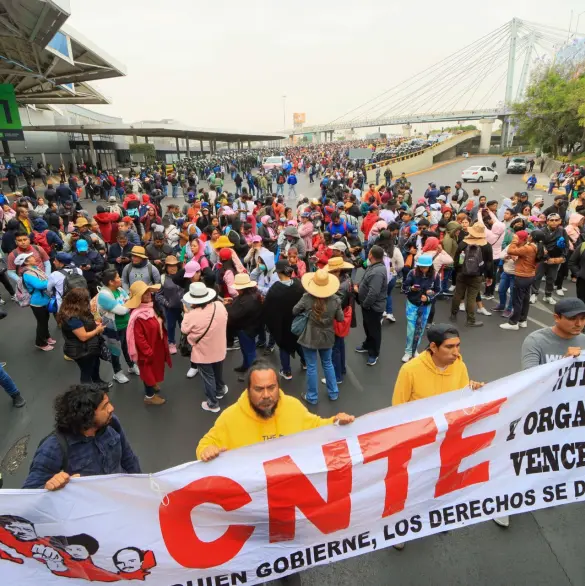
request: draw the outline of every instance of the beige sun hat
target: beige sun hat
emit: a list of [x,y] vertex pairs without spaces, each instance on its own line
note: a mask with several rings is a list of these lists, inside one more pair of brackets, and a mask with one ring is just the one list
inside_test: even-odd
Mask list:
[[250,279],[250,276],[246,273],[240,273],[235,276],[233,285],[234,289],[238,290],[255,287],[257,286],[257,282]]
[[464,238],[464,242],[468,244],[480,246],[486,245],[487,241],[485,233],[485,226],[479,224],[475,224],[468,228],[468,235]]
[[355,268],[351,263],[347,262],[341,257],[331,257],[328,261],[327,266],[323,268],[328,271],[345,270],[351,270]]
[[149,290],[153,292],[157,291],[161,288],[160,284],[149,286],[145,282],[141,281],[136,281],[131,285],[129,293],[130,293],[130,298],[123,304],[130,309],[134,309],[138,307],[141,303],[141,299],[145,292]]
[[339,280],[336,276],[331,274],[326,269],[320,269],[315,272],[305,273],[301,279],[304,289],[313,296],[320,298],[325,298],[329,297],[338,291],[340,284]]

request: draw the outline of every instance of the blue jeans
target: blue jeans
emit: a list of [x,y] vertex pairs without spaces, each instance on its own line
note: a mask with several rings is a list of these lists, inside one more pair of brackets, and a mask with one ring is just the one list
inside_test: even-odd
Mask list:
[[290,196],[294,193],[295,198],[297,196],[296,191],[296,185],[290,185],[289,183],[289,187],[288,196]]
[[406,304],[407,334],[407,338],[405,350],[405,353],[414,356],[422,338],[431,309],[432,305],[417,306],[411,303],[407,299]]
[[2,386],[6,392],[10,397],[17,395],[19,391],[11,377],[8,374],[0,364],[0,386]]
[[243,358],[243,365],[245,368],[249,368],[256,358],[256,347],[255,338],[248,335],[248,334],[241,330],[237,334],[240,343],[240,347]]
[[342,382],[346,373],[345,347],[345,343],[344,338],[335,336],[335,341],[334,345],[332,349],[332,360],[336,378],[337,383]]
[[276,194],[279,195],[284,195],[284,184],[277,184]]
[[[290,353],[283,349],[279,347],[279,352],[282,372],[286,374],[291,374],[292,370],[291,369],[291,365],[290,361],[291,357]],[[306,362],[305,361],[303,349],[300,345],[297,344],[297,352],[302,363]]]
[[173,198],[177,198],[178,196],[178,192],[179,186],[177,183],[176,185],[172,185],[172,196]]
[[391,295],[391,293],[396,284],[397,276],[395,276],[389,281],[387,289],[386,309],[386,313],[389,314],[393,314],[393,303]]
[[444,268],[443,271],[443,278],[441,281],[440,294],[444,294],[444,293],[448,292],[449,286],[450,286],[451,278],[453,272],[453,268]]
[[326,384],[329,397],[333,400],[337,399],[339,392],[335,376],[335,372],[332,361],[332,348],[315,350],[303,346],[303,351],[307,367],[307,389],[306,396],[307,402],[314,404],[318,403],[318,375],[317,356],[319,355],[326,380]]
[[199,373],[203,380],[208,406],[213,408],[218,406],[218,395],[222,396],[224,392],[224,384],[222,374],[223,361],[206,364],[198,364]]
[[[502,272],[500,279],[499,290],[499,307],[504,308],[508,311],[512,311],[513,299],[513,290],[515,278],[515,275],[512,275],[505,272]],[[506,297],[509,288],[509,300],[506,305]]]
[[175,332],[177,323],[181,321],[182,310],[179,308],[165,308],[166,323],[167,327],[168,339],[169,344],[175,344],[176,342]]

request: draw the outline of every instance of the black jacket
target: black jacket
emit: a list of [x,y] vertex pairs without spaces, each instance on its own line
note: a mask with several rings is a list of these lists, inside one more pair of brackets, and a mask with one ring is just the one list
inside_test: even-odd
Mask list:
[[[481,275],[492,280],[494,274],[493,253],[492,246],[488,243],[480,247],[482,252],[483,265],[481,271]],[[460,268],[459,262],[461,254],[469,245],[463,241],[458,244],[454,259],[454,265],[459,272]]]
[[[116,242],[109,247],[108,256],[108,260],[109,264],[114,265],[120,276],[122,275],[122,272],[125,266],[131,262],[131,251],[134,245],[129,242],[122,248],[118,242]],[[117,263],[116,260],[119,257],[124,257],[128,259],[128,261],[124,263]]]
[[262,304],[258,294],[243,293],[234,299],[232,304],[227,306],[228,316],[228,327],[236,331],[242,330],[251,337],[255,337],[263,326],[262,315]]
[[274,283],[270,288],[266,296],[262,307],[263,311],[263,320],[278,346],[290,354],[294,354],[296,350],[298,337],[291,332],[291,327],[293,319],[292,309],[300,300],[305,292],[299,279],[293,279],[291,285],[286,285],[280,282]]

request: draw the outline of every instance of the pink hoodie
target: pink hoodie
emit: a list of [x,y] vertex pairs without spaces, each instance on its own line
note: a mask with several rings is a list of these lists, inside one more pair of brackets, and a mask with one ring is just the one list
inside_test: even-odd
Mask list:
[[314,228],[313,223],[309,221],[305,223],[301,222],[298,226],[298,232],[300,236],[304,241],[307,252],[313,252],[313,247],[312,240]]
[[575,242],[577,241],[580,235],[580,230],[578,224],[584,217],[578,213],[574,213],[570,215],[568,224],[565,229],[570,240],[570,249],[573,250]]
[[[502,250],[502,246],[504,238],[504,234],[506,229],[504,222],[499,221],[494,213],[489,210],[488,211],[493,223],[490,229],[486,225],[486,238],[488,243],[492,245],[493,255],[493,260],[498,260],[504,258],[505,254]],[[484,225],[482,214],[478,213],[478,222],[480,225]]]

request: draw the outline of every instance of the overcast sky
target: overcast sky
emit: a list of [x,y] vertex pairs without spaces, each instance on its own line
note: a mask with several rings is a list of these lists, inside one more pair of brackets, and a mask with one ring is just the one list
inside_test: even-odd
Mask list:
[[[99,0],[71,0],[71,17],[68,22],[126,67],[128,76],[93,84],[112,101],[112,106],[95,106],[96,110],[121,117],[127,122],[148,119],[172,118],[193,126],[269,131],[283,128],[283,95],[286,95],[287,128],[292,126],[292,112],[306,112],[307,124],[326,123],[503,25],[514,16],[568,30],[572,9],[574,29],[577,14],[585,9],[582,1],[558,0],[554,3],[502,0],[476,5],[465,0],[390,2],[386,0],[297,0],[293,2],[249,0]],[[579,29],[585,32],[585,14],[581,15]]]

